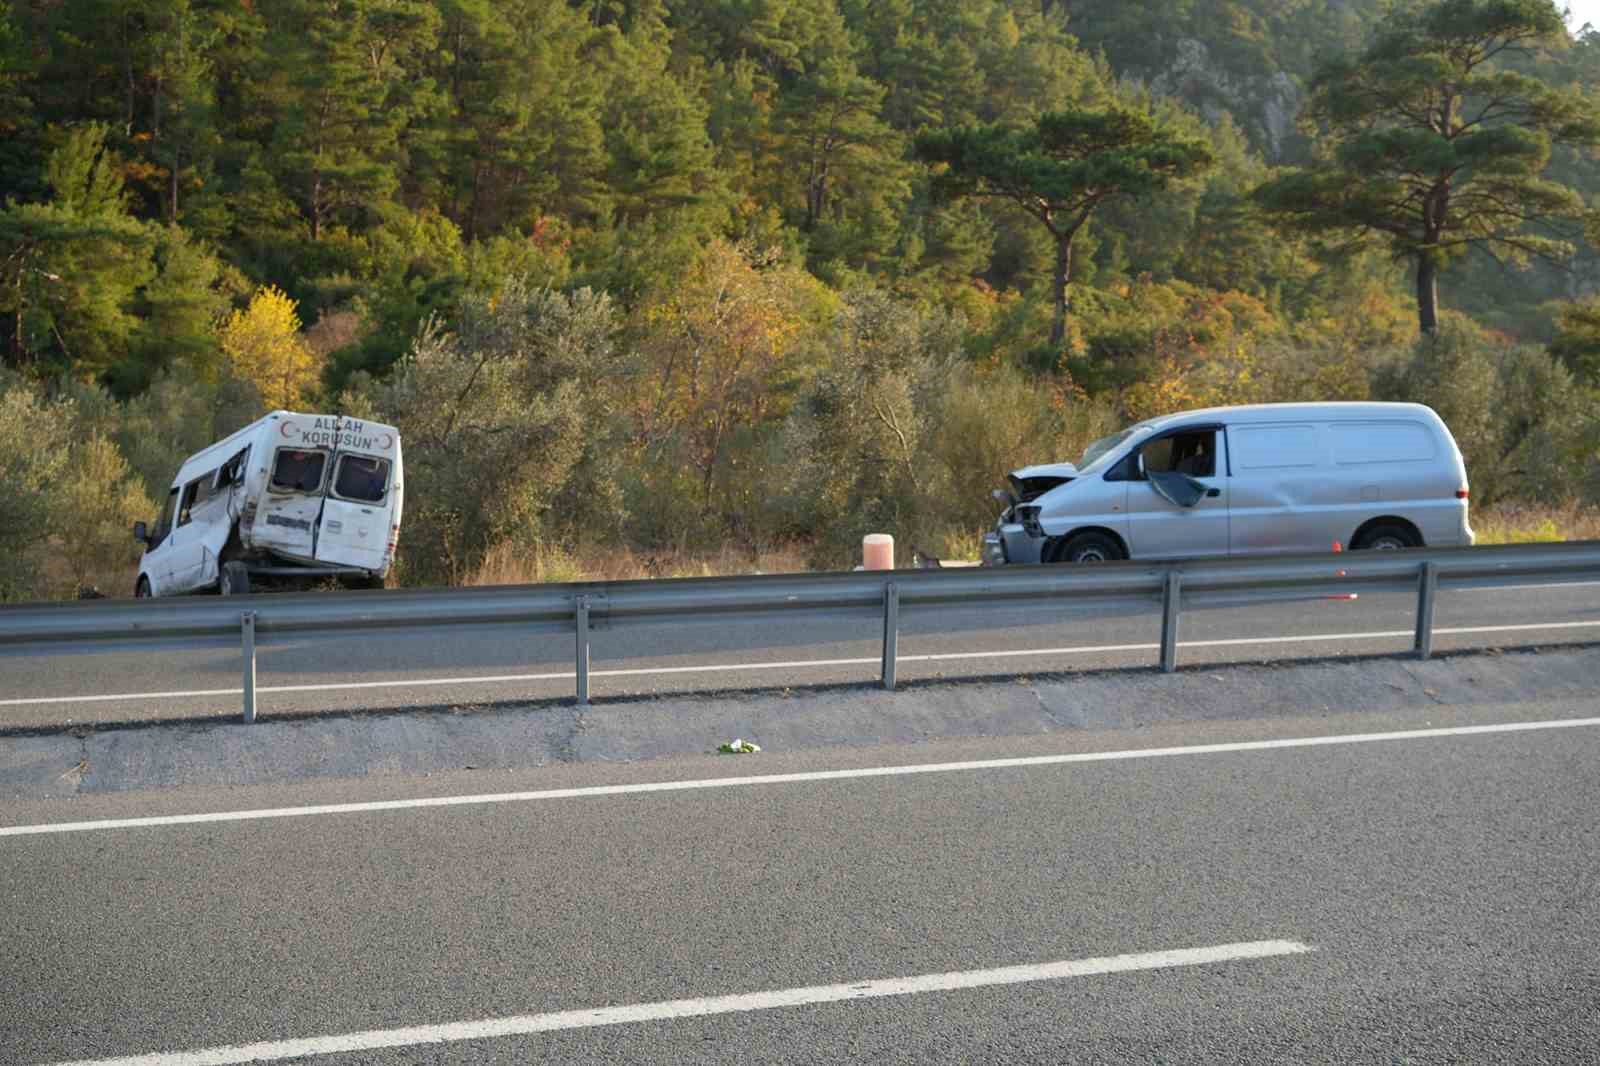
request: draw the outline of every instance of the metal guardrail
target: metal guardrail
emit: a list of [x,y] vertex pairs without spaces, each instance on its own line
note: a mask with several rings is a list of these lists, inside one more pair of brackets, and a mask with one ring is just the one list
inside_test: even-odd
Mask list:
[[1177,636],[1182,609],[1340,596],[1354,591],[1416,591],[1415,656],[1431,655],[1434,599],[1439,588],[1504,586],[1533,577],[1556,582],[1600,579],[1600,540],[1533,545],[1191,560],[1156,564],[1130,562],[1072,566],[1032,566],[676,579],[454,589],[400,590],[37,604],[0,608],[0,646],[103,641],[239,640],[243,656],[243,720],[255,720],[255,646],[258,635],[493,624],[575,633],[576,699],[588,703],[590,628],[702,620],[709,615],[786,617],[796,613],[838,618],[883,617],[881,684],[894,689],[900,614],[952,606],[1000,606],[1069,600],[1079,607],[1161,607],[1160,667],[1168,673],[1177,669]]

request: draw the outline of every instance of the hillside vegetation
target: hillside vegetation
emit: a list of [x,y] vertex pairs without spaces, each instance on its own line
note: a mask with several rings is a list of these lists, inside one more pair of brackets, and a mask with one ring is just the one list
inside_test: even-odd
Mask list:
[[0,0],[0,599],[71,594],[86,583],[127,595],[134,519],[149,519],[182,457],[275,407],[343,411],[400,425],[409,473],[400,580],[461,583],[526,557],[542,575],[607,546],[644,558],[785,552],[819,566],[847,565],[860,534],[883,529],[935,553],[963,554],[993,514],[989,491],[1012,465],[1075,457],[1088,440],[1132,419],[1209,403],[1376,398],[1427,401],[1447,419],[1466,452],[1475,503],[1580,508],[1600,500],[1600,256],[1595,255],[1600,35],[1572,40],[1547,0],[277,0]]

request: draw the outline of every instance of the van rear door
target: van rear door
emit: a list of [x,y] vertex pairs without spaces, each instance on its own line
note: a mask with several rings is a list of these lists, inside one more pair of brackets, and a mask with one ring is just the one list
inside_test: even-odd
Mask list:
[[323,490],[329,476],[330,454],[325,448],[277,447],[272,457],[266,493],[252,527],[253,542],[289,559],[308,562],[315,560],[314,533],[322,503]]
[[386,566],[386,550],[391,526],[393,465],[388,457],[341,449],[337,455],[322,513],[316,546],[316,560],[330,565],[357,567],[380,573]]

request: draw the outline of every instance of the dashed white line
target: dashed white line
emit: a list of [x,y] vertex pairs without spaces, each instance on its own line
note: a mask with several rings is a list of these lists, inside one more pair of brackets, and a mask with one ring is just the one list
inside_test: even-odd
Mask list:
[[926,764],[920,764],[555,789],[203,813],[10,826],[0,826],[0,837],[348,814],[413,809],[528,802],[597,797],[1001,769],[1388,742],[1526,732],[1600,726],[1600,717],[1592,717],[1356,734],[1347,734],[1155,748],[1145,748]]
[[[573,671],[358,682],[340,682],[256,687],[259,694],[347,691],[419,687],[461,686],[573,680]],[[590,678],[627,677],[877,665],[881,659],[871,657],[677,666],[661,666],[590,670]],[[899,655],[898,662],[907,663],[1158,651],[1158,642],[1090,646]],[[1257,646],[1406,638],[1414,636],[1412,630],[1396,630],[1180,641],[1179,649]],[[27,706],[241,695],[241,688],[213,689],[0,699],[0,707]],[[1434,628],[1434,636],[1442,636],[1600,628],[1600,620]]]
[[59,1063],[54,1066],[230,1066],[311,1056],[531,1035],[550,1032],[788,1008],[801,1006],[974,989],[1131,972],[1208,965],[1302,954],[1316,949],[1292,939],[1260,941],[964,971],[959,971],[748,993],[575,1010],[208,1048]]

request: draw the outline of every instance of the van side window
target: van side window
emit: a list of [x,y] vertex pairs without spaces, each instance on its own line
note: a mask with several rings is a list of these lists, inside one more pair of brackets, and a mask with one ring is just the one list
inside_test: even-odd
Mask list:
[[191,521],[193,509],[207,498],[206,494],[211,475],[207,475],[190,482],[183,490],[182,496],[178,509],[177,526],[181,527],[187,525]]
[[1110,482],[1139,480],[1139,476],[1137,462],[1139,453],[1135,451],[1129,453],[1107,470],[1103,479]]
[[182,488],[176,486],[171,489],[151,542],[152,548],[161,545],[174,527]]
[[270,486],[273,490],[291,492],[313,492],[321,488],[327,453],[317,450],[303,450],[283,448],[278,451],[273,470]]
[[218,487],[230,485],[239,480],[247,462],[250,448],[248,445],[223,464],[219,471]]
[[1216,432],[1213,428],[1199,431],[1181,432],[1152,441],[1142,449],[1145,471],[1149,473],[1175,472],[1194,477],[1213,477],[1216,472]]

